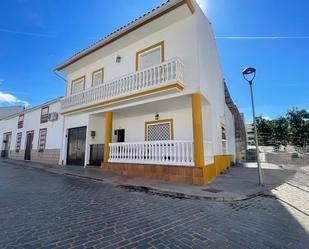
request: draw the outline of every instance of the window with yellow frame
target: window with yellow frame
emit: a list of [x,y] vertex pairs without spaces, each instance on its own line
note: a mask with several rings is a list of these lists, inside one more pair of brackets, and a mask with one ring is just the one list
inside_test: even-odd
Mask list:
[[144,49],[136,53],[136,70],[142,70],[149,67],[162,63],[164,60],[164,41],[162,41],[158,43]]
[[163,120],[151,121],[145,123],[145,140],[148,141],[157,141],[172,140],[174,139],[173,130],[173,119],[167,119]]

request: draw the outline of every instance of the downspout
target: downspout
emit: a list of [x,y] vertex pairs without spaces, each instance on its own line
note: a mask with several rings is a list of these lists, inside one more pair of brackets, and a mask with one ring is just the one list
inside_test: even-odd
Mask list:
[[[61,151],[60,155],[61,155],[59,159],[59,163],[62,167],[64,164],[64,158],[65,152],[64,152],[66,141],[67,135],[66,137],[65,130],[65,118],[66,117],[62,116],[62,126],[61,143]],[[61,79],[66,83],[65,86],[65,97],[67,94],[67,80],[62,76],[57,72],[59,71],[54,70],[55,75]]]

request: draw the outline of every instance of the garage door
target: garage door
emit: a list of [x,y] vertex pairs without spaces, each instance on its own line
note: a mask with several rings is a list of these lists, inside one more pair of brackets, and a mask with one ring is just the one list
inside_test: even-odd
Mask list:
[[78,128],[73,128],[68,130],[68,142],[67,161],[67,165],[77,165],[82,166],[84,165],[85,157],[85,153],[86,133],[86,127],[80,127]]

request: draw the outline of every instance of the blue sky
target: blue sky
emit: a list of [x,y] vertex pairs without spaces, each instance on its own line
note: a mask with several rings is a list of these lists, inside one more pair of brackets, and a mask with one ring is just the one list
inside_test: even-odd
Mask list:
[[[257,114],[266,117],[274,118],[284,114],[288,108],[295,107],[309,109],[309,90],[308,86],[309,58],[309,1],[305,0],[284,1],[272,0],[198,0],[212,23],[217,40],[217,44],[223,70],[232,96],[239,109],[245,113],[247,121],[252,121],[248,86],[244,81],[241,74],[242,69],[247,66],[255,66],[258,71],[254,85]],[[151,0],[147,1],[133,0],[116,0],[112,1],[94,0],[71,0],[7,0],[1,2],[2,13],[0,17],[0,106],[19,103],[33,106],[58,96],[64,95],[64,82],[53,74],[52,69],[66,58],[124,24],[163,2],[163,0]]]

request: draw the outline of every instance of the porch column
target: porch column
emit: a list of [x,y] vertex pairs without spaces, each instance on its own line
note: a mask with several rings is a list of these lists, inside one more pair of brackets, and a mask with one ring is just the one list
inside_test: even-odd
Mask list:
[[194,156],[195,166],[198,167],[203,167],[204,165],[204,148],[203,133],[203,129],[202,108],[202,98],[200,93],[195,93],[193,94],[192,95],[192,112],[193,130],[193,134],[194,152]]
[[108,162],[109,156],[109,143],[113,142],[112,141],[112,128],[113,116],[113,112],[106,112],[105,115],[105,138],[104,155],[104,162]]

